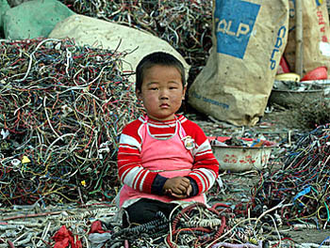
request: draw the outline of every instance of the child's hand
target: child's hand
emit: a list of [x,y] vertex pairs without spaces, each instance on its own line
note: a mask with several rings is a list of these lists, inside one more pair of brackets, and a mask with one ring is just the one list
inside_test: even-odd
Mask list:
[[187,190],[187,193],[185,194],[176,194],[172,192],[169,190],[167,193],[171,195],[173,197],[183,199],[189,197],[192,191],[192,187],[190,184]]
[[174,197],[179,198],[185,198],[189,196],[192,190],[192,186],[190,185],[190,181],[188,178],[184,177],[176,177],[172,178],[168,178],[163,187],[164,192],[167,193],[168,193]]

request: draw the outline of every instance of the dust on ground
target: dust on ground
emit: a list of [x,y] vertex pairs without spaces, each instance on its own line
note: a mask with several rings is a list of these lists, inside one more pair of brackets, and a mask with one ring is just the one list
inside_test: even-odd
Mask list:
[[[188,119],[196,119],[196,121],[204,130],[207,135],[226,135],[228,136],[241,134],[258,135],[262,135],[272,140],[281,142],[284,147],[294,144],[296,134],[303,132],[299,118],[298,111],[291,109],[278,109],[265,113],[265,115],[256,126],[249,128],[236,127],[228,124],[196,115]],[[44,216],[42,210],[35,209],[31,209],[30,212],[20,216],[18,215],[19,209],[17,211],[5,212],[2,208],[2,215],[8,220],[12,219],[17,224],[26,225],[28,218],[33,219],[33,225],[44,227],[43,232],[54,233],[59,229],[59,221],[70,223],[75,223],[75,220],[86,220],[90,219],[89,222],[77,225],[77,229],[83,227],[87,230],[91,225],[90,221],[98,214],[105,216],[103,220],[108,220],[112,223],[117,223],[115,216],[116,208],[111,205],[100,206],[99,203],[89,205],[86,209],[77,209],[72,206],[63,206],[63,210],[58,207]],[[223,198],[229,201],[231,205],[248,203],[251,199],[253,192],[261,177],[262,172],[282,169],[280,164],[267,165],[264,171],[255,170],[238,172],[221,171]],[[282,226],[278,228],[282,238],[292,239],[292,246],[282,245],[271,245],[270,247],[329,247],[329,243],[325,246],[324,240],[330,236],[329,230],[304,229],[300,230],[293,230],[286,226]],[[214,202],[218,202],[220,198],[212,198],[211,191],[208,197],[210,205]],[[276,148],[272,153],[272,159],[276,158],[277,153]],[[274,240],[280,240],[275,234]],[[50,225],[45,225],[45,223],[53,223]]]
[[[221,177],[226,188],[229,193],[226,197],[233,199],[232,204],[235,204],[248,201],[251,195],[251,191],[257,184],[260,179],[260,175],[257,171],[252,172],[228,173],[222,173]],[[293,244],[298,244],[305,245],[305,247],[320,247],[320,244],[328,237],[330,236],[329,230],[325,229],[326,230],[309,229],[293,230],[287,226],[282,226],[279,230],[283,237],[291,239],[293,242]],[[272,169],[278,169],[277,167]],[[280,247],[279,245],[274,247]],[[290,247],[288,246],[282,246],[285,247]],[[294,245],[291,246],[294,247]],[[322,247],[326,246],[321,246]]]
[[[295,136],[305,132],[305,133],[311,131],[310,127],[306,127],[304,122],[302,122],[300,109],[294,108],[286,108],[276,105],[268,109],[255,127],[245,129],[241,131],[241,134],[249,132],[256,135],[261,134],[265,137],[273,140],[274,141],[281,141],[285,148],[293,145],[295,141]],[[225,172],[227,171],[221,173],[221,177],[227,194],[226,198],[231,199],[231,204],[246,202],[251,198],[252,191],[260,179],[260,171]],[[325,229],[318,230],[309,228],[307,229],[294,230],[287,226],[278,227],[282,237],[293,240],[292,247],[298,244],[302,247],[328,247],[329,243],[324,242],[330,235],[329,230]],[[230,135],[239,133],[241,128],[235,127],[215,120],[209,121],[197,120],[200,118],[196,117],[197,121],[203,128],[207,135]],[[282,169],[280,164],[270,166],[265,169],[270,172],[272,171]],[[272,158],[276,158],[277,154],[277,150],[273,150]],[[290,247],[288,246],[282,246],[278,245],[273,247]]]

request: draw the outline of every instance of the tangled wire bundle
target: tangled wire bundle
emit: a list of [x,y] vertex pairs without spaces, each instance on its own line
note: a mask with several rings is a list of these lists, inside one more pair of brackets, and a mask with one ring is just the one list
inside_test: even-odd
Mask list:
[[76,13],[109,21],[147,31],[172,45],[185,59],[191,65],[190,74],[188,81],[192,81],[206,63],[212,43],[212,1],[190,0],[170,1],[148,0],[115,0],[111,1],[97,0],[60,0]]
[[[329,168],[330,162],[330,125],[326,124],[301,137],[293,148],[288,150],[287,154],[282,157],[283,165],[282,169],[276,171],[271,174],[265,175],[261,178],[260,182],[255,191],[255,205],[271,207],[282,202],[281,207],[278,212],[278,214],[283,222],[288,225],[303,224],[308,227],[321,228],[326,229],[330,219],[330,212],[329,208],[330,200],[330,172]],[[254,209],[263,209],[258,207]]]
[[80,48],[71,40],[39,39],[15,42],[11,41],[2,41],[0,45],[0,128],[1,133],[0,160],[1,164],[0,173],[0,199],[3,204],[31,204],[37,201],[48,203],[53,202],[83,202],[91,198],[101,197],[105,200],[110,195],[107,191],[119,185],[114,158],[117,148],[119,134],[124,125],[141,114],[142,108],[137,102],[129,75],[125,75],[121,69],[122,58],[126,55],[113,51],[96,49],[85,46]]

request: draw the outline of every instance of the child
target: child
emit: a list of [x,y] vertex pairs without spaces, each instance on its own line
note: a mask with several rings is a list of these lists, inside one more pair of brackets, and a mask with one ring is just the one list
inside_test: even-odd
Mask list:
[[179,110],[186,91],[185,72],[182,63],[173,56],[163,52],[155,52],[144,57],[139,63],[136,69],[136,92],[138,99],[142,101],[146,111],[145,115],[130,123],[124,128],[121,135],[118,156],[118,170],[119,176],[124,185],[119,194],[119,206],[125,209],[128,215],[129,222],[124,216],[123,225],[127,227],[129,223],[145,223],[154,219],[158,211],[162,212],[168,217],[178,201],[206,203],[205,192],[211,188],[218,175],[219,165],[212,152],[211,147],[203,131],[198,125],[182,116],[174,114]]

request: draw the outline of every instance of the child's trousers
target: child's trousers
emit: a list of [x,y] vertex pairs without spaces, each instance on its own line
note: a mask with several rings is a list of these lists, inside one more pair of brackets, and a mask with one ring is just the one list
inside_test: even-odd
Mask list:
[[177,205],[178,204],[172,203],[165,203],[160,201],[148,199],[142,199],[137,202],[126,208],[127,213],[128,214],[124,213],[123,218],[123,226],[124,228],[129,226],[129,222],[131,224],[143,224],[151,221],[155,219],[156,217],[156,213],[160,211],[164,213],[168,219],[172,211]]

